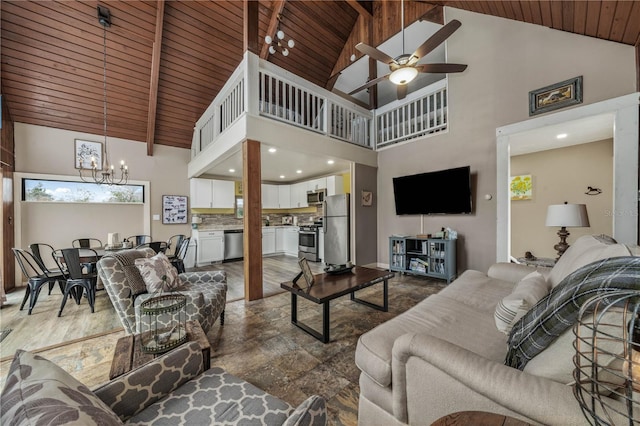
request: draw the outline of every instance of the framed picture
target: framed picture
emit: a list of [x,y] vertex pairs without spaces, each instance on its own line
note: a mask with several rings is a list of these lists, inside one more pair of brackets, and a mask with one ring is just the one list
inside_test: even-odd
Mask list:
[[75,142],[75,169],[92,169],[92,161],[95,165],[97,170],[102,170],[103,158],[103,150],[101,142],[95,142],[76,139]]
[[306,258],[300,258],[298,261],[299,264],[303,275],[309,287],[313,285],[314,283],[314,279],[313,274],[308,264],[308,262]]
[[188,198],[187,196],[173,195],[162,195],[162,206],[163,210],[162,215],[162,224],[187,224],[187,206]]
[[525,200],[532,200],[532,175],[518,175],[510,178],[510,198],[512,201]]
[[573,105],[582,103],[582,75],[574,78],[529,92],[529,116],[539,114]]
[[361,202],[362,206],[372,206],[372,204],[373,196],[372,191],[363,190],[361,193]]

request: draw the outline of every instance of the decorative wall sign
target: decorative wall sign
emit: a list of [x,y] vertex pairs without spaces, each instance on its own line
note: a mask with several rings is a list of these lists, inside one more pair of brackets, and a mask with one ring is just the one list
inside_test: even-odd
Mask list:
[[363,190],[361,194],[361,202],[362,206],[372,206],[372,204],[373,196],[372,191]]
[[531,175],[521,175],[517,176],[511,177],[510,182],[510,191],[511,197],[509,198],[513,201],[522,200],[528,200],[532,199],[532,179]]
[[187,196],[171,195],[162,195],[162,209],[163,207],[162,220],[162,224],[187,224],[187,206],[188,198]]
[[529,116],[539,114],[573,105],[582,103],[582,75],[574,78],[567,80],[529,92]]
[[95,142],[76,139],[75,142],[75,169],[92,169],[92,161],[95,162],[96,168],[98,170],[102,170],[103,159],[102,142]]

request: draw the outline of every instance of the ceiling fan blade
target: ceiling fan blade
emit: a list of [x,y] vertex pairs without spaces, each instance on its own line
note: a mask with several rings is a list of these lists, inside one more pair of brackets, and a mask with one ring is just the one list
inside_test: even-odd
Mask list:
[[397,99],[400,100],[404,99],[406,97],[407,93],[408,85],[406,84],[402,84],[404,85],[398,85],[397,88]]
[[425,56],[437,47],[442,43],[457,30],[461,26],[461,22],[457,20],[453,20],[447,24],[435,33],[429,38],[420,46],[415,51],[412,56],[418,58],[416,61],[420,58]]
[[368,81],[367,83],[359,87],[348,93],[350,95],[352,95],[358,92],[375,85],[382,81],[383,81],[388,78],[390,74]]
[[456,73],[464,71],[468,66],[463,64],[441,63],[437,63],[435,64],[427,64],[419,65],[415,67],[419,72],[424,73]]
[[388,55],[375,48],[364,43],[361,42],[356,45],[356,49],[374,59],[381,62],[386,64],[390,64],[395,63],[395,60]]

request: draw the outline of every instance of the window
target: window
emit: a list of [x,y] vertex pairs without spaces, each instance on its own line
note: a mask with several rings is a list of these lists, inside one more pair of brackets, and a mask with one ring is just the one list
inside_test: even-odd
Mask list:
[[23,178],[22,183],[22,200],[32,202],[52,202],[75,203],[144,203],[144,185],[98,185],[94,183],[90,183],[71,181],[36,179]]

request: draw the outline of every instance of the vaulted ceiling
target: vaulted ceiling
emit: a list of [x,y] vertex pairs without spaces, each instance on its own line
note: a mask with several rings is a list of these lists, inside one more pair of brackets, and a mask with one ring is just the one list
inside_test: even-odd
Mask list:
[[[243,52],[243,1],[126,1],[122,0],[92,1],[16,1],[1,0],[1,91],[13,121],[103,135],[103,27],[98,23],[96,5],[110,8],[112,26],[106,29],[108,120],[108,136],[147,142],[151,153],[153,144],[190,148],[195,123],[241,60]],[[318,85],[330,88],[333,77],[348,65],[356,43],[362,41],[377,46],[400,30],[400,2],[396,0],[327,0],[321,1],[259,0],[258,34],[262,57]],[[521,21],[634,46],[640,44],[640,2],[616,1],[406,1],[405,6],[406,25],[420,18],[442,23],[442,5]],[[274,35],[279,17],[281,29],[296,42],[288,57],[268,54],[263,41],[265,34]],[[154,68],[154,53],[159,60]]]

